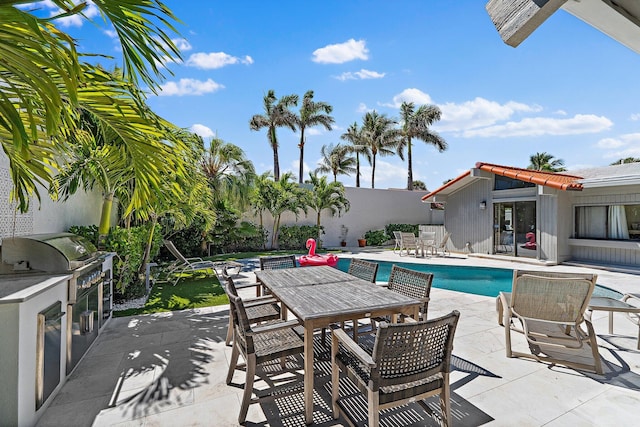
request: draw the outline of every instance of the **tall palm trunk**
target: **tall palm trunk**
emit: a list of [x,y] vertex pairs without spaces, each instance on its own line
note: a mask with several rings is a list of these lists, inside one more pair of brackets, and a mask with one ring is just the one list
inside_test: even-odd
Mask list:
[[411,139],[409,136],[408,140],[407,151],[408,173],[407,190],[413,190],[413,184],[412,163],[412,146]]
[[375,188],[374,179],[375,179],[376,161],[376,153],[374,153],[372,157],[373,157],[372,164],[372,172],[371,187],[372,189]]
[[319,248],[321,244],[321,231],[320,227],[321,223],[321,211],[318,211],[317,214],[317,219],[316,224],[318,231],[317,242]]
[[274,179],[276,182],[279,181],[280,176],[279,165],[278,150],[278,146],[276,136],[276,132],[275,128],[271,128],[270,131],[271,145],[272,145],[274,161]]
[[359,153],[356,152],[356,187],[359,188],[360,186],[360,170]]
[[103,199],[100,221],[98,231],[98,245],[99,249],[104,249],[104,242],[108,233],[109,233],[110,225],[111,214],[112,210],[114,193],[110,192],[106,193]]
[[138,275],[146,274],[146,266],[149,261],[151,248],[152,247],[155,229],[157,223],[157,219],[156,215],[151,215],[151,226],[148,237],[143,256],[142,261],[139,267]]
[[274,219],[274,223],[272,236],[271,243],[271,249],[278,249],[278,235],[281,215],[279,213]]
[[299,183],[302,184],[303,182],[303,177],[304,171],[303,167],[304,163],[304,147],[305,143],[304,138],[304,128],[302,128],[301,131],[301,136],[299,146],[300,151],[299,168]]

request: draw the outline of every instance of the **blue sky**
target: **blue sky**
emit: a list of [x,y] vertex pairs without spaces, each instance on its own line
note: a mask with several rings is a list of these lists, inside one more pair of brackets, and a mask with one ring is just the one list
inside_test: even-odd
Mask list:
[[[251,132],[248,123],[253,114],[263,113],[262,98],[270,88],[279,96],[315,90],[315,100],[331,103],[336,124],[332,132],[319,128],[308,133],[304,152],[307,170],[316,168],[322,145],[340,142],[340,136],[353,121],[360,123],[365,111],[375,110],[397,118],[402,100],[439,105],[444,115],[433,127],[447,142],[450,148],[442,154],[420,141],[414,141],[414,179],[423,180],[431,190],[482,161],[526,168],[531,154],[545,151],[563,160],[569,169],[607,165],[622,157],[640,157],[640,87],[637,83],[640,56],[572,15],[559,10],[515,50],[503,43],[484,8],[485,0],[429,1],[242,1],[170,0],[165,3],[180,18],[178,42],[185,61],[171,64],[159,95],[150,96],[148,102],[157,113],[181,127],[189,128],[207,138],[214,134],[243,148],[259,173],[272,169],[272,154],[265,131]],[[59,23],[79,40],[82,50],[113,55],[116,62],[103,61],[104,66],[120,65],[119,54],[109,29],[78,20]],[[406,186],[406,164],[397,157],[378,158],[375,188],[402,188]],[[281,171],[298,171],[298,135],[285,128],[278,131]],[[370,186],[370,167],[363,167],[362,186]],[[344,185],[355,185],[355,177],[340,176]]]

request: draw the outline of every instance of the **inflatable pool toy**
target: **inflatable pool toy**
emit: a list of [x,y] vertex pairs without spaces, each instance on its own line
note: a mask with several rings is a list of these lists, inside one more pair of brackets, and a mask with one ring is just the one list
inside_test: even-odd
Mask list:
[[521,247],[524,248],[534,250],[537,248],[535,236],[535,233],[531,232],[527,232],[529,233],[526,233],[525,237],[527,240],[525,244]]
[[316,246],[316,242],[314,238],[309,238],[306,243],[306,247],[309,251],[308,255],[304,255],[299,257],[299,262],[301,266],[313,266],[326,265],[334,267],[338,261],[338,257],[334,254],[319,255],[315,253]]

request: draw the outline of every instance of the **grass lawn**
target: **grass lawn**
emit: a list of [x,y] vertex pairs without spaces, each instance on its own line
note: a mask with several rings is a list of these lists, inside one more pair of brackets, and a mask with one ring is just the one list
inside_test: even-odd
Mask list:
[[120,317],[171,311],[204,307],[215,306],[229,303],[226,293],[216,277],[212,275],[205,276],[201,275],[191,275],[193,276],[181,278],[177,285],[173,286],[172,282],[155,283],[146,304],[140,308],[130,309],[119,311],[114,311],[114,317]]

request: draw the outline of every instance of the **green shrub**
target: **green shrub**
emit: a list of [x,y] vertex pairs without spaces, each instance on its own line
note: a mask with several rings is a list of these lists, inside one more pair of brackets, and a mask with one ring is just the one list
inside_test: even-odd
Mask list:
[[385,244],[389,239],[388,235],[385,232],[385,230],[368,230],[364,235],[367,245],[374,246],[379,246]]
[[412,233],[417,236],[419,232],[419,224],[389,224],[385,227],[385,231],[388,236],[393,236],[393,231],[396,231]]
[[[279,230],[278,241],[280,249],[286,249],[301,250],[305,249],[306,242],[309,238],[313,238],[317,240],[318,232],[318,227],[309,225],[293,225],[291,226],[281,226]],[[317,247],[321,247],[321,242],[317,242]],[[322,234],[324,234],[322,225],[320,228]]]

